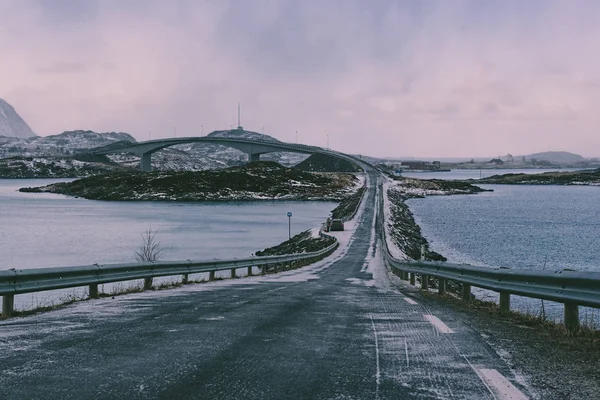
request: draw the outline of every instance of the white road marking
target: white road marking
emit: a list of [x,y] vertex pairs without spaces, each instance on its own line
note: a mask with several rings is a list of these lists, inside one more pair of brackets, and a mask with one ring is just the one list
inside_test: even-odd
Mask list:
[[[491,395],[494,400],[498,400],[495,394],[491,388],[485,380],[479,371],[473,365],[465,355],[461,355],[465,360],[469,366],[475,373],[487,389]],[[454,345],[457,351],[458,351],[458,348]]]
[[430,314],[423,314],[424,318],[437,328],[440,333],[454,333],[454,331],[448,327],[445,323],[435,316]]
[[499,400],[528,400],[528,397],[525,395],[518,389],[505,377],[496,370],[494,369],[481,369],[477,369],[483,379],[492,389]]
[[406,337],[404,340],[405,348],[406,361],[407,369],[409,366],[409,358],[407,342]]
[[404,300],[410,304],[412,305],[416,305],[419,304],[415,301],[407,297],[405,297]]
[[213,317],[201,318],[208,321],[216,321],[225,319],[225,317],[223,316],[215,316],[217,317]]
[[378,336],[374,322],[372,316],[370,315],[371,322],[375,340],[376,362],[376,398],[379,398],[379,390],[381,374],[380,368],[379,355]]

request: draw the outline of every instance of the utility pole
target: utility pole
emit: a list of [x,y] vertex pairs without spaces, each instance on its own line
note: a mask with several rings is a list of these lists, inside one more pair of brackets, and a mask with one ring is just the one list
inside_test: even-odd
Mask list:
[[203,126],[201,123],[201,136],[203,136]]
[[327,150],[329,150],[329,135],[327,135]]
[[298,132],[296,129],[296,142],[298,145]]

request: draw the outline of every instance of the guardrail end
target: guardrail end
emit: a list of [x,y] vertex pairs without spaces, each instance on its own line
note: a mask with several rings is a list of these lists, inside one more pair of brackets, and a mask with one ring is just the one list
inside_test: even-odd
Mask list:
[[564,303],[564,320],[565,328],[569,331],[574,331],[579,329],[579,307],[577,304],[569,303]]
[[462,287],[462,297],[463,301],[467,301],[467,302],[471,301],[471,285],[469,284],[463,284]]
[[93,298],[95,299],[99,298],[98,284],[90,284],[89,287],[89,298]]
[[148,277],[144,278],[144,285],[143,289],[146,290],[151,290],[152,288],[153,282],[153,278],[151,277]]
[[12,314],[14,310],[14,295],[10,294],[6,294],[8,295],[3,295],[2,306],[2,316],[5,317],[10,317]]
[[500,294],[499,299],[500,313],[504,314],[509,312],[510,310],[510,293],[501,291]]

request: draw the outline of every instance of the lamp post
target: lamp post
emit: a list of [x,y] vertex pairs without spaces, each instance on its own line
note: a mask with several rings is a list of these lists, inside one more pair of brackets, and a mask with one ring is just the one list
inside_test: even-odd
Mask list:
[[288,240],[292,239],[291,238],[291,221],[292,213],[290,210],[288,213],[287,211],[288,223]]

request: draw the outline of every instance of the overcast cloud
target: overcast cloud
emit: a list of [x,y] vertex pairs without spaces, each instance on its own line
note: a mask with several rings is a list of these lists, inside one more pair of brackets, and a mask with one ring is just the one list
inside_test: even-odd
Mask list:
[[325,146],[328,134],[332,149],[378,156],[448,157],[455,156],[493,156],[551,150],[567,150],[587,156],[600,156],[600,1],[520,1],[264,0],[132,1],[0,0],[0,96],[13,105],[37,134],[46,135],[74,129],[129,132],[139,140],[172,136],[175,126],[178,136],[197,136],[204,133],[237,125],[237,102],[242,102],[242,123],[247,130],[262,131],[284,141],[296,141],[296,129],[301,143]]

